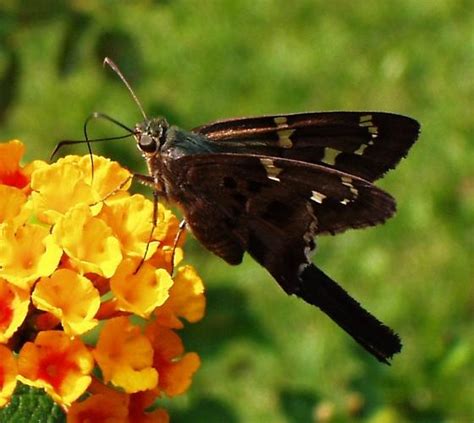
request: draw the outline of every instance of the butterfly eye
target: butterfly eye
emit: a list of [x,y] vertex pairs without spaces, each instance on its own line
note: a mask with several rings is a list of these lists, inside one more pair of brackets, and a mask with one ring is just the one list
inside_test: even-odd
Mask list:
[[148,153],[152,153],[156,151],[157,149],[157,143],[154,137],[150,135],[146,134],[142,134],[138,141],[138,145],[141,150]]

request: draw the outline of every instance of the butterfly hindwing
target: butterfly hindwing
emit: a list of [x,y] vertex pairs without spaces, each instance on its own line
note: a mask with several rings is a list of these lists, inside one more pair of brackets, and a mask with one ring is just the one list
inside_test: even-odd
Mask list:
[[232,119],[215,122],[194,129],[193,131],[204,135],[209,139],[236,153],[240,151],[262,155],[285,158],[316,164],[324,165],[372,181],[381,177],[385,173],[396,166],[416,140],[419,132],[419,123],[406,116],[382,112],[311,112],[305,113]]
[[[206,247],[232,264],[240,262],[243,251],[247,251],[275,277],[287,292],[291,292],[292,286],[285,286],[298,274],[302,265],[309,262],[308,255],[314,247],[313,237],[320,232],[334,232],[354,227],[368,226],[382,222],[394,213],[394,201],[390,196],[367,181],[322,166],[302,163],[292,160],[241,154],[208,154],[182,157],[169,163],[177,187],[175,200],[183,206],[186,220],[195,235]],[[339,217],[335,223],[332,218],[334,214]]]

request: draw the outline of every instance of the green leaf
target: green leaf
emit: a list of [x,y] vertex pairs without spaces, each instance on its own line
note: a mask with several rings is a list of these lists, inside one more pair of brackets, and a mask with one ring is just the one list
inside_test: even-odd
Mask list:
[[0,409],[0,421],[3,423],[29,423],[33,422],[40,423],[57,423],[66,421],[66,416],[62,410],[43,390],[35,388],[19,383],[15,391],[11,401],[7,407]]

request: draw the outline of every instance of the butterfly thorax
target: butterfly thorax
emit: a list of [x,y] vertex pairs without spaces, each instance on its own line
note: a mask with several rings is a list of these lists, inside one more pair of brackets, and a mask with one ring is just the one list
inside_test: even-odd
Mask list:
[[145,158],[150,157],[160,156],[162,160],[177,159],[183,156],[197,154],[203,154],[217,152],[223,150],[222,146],[210,140],[205,136],[192,132],[186,131],[176,126],[170,126],[164,117],[157,117],[159,118],[150,119],[136,125],[134,135],[139,149]]

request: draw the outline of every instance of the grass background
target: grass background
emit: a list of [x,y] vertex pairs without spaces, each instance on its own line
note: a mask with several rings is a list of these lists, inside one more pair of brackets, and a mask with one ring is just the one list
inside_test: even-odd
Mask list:
[[[187,245],[187,261],[197,266],[207,285],[209,310],[203,322],[185,330],[184,336],[188,349],[198,351],[204,362],[188,395],[169,403],[173,422],[262,422],[361,421],[374,423],[471,421],[474,417],[474,295],[473,288],[474,214],[474,9],[468,0],[403,0],[396,2],[365,1],[361,2],[305,0],[147,1],[122,2],[77,0],[69,2],[40,0],[33,2],[6,0],[0,4],[0,139],[20,138],[27,146],[27,159],[47,158],[58,139],[82,138],[82,124],[91,111],[103,111],[132,127],[141,116],[117,76],[100,65],[106,54],[116,61],[133,86],[149,115],[164,114],[170,122],[187,128],[225,117],[317,110],[348,109],[386,110],[411,115],[422,123],[422,136],[405,160],[379,184],[397,197],[399,214],[384,226],[321,239],[315,261],[375,314],[401,334],[405,348],[390,367],[379,365],[319,311],[294,298],[287,297],[262,269],[250,260],[233,269],[192,242]],[[130,168],[143,171],[143,164],[133,142],[109,142],[95,150],[116,158]],[[93,136],[117,135],[120,131],[105,122],[91,124]]]

